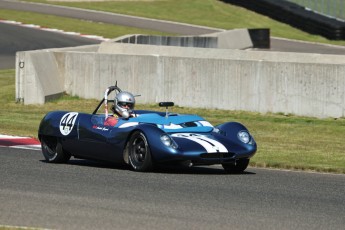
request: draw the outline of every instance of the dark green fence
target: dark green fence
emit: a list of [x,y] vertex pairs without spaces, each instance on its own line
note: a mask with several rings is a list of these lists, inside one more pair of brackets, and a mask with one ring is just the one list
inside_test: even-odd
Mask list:
[[[333,40],[345,40],[345,20],[339,20],[333,17],[326,16],[325,14],[316,13],[316,11],[307,9],[299,4],[294,2],[298,0],[221,0],[221,1],[240,6],[244,7],[248,9],[270,17],[276,20],[290,25],[312,34],[317,34]],[[339,6],[344,4],[345,0],[338,0],[340,5]],[[331,3],[333,1],[331,0],[326,0]],[[316,1],[323,1],[321,0],[313,0]],[[308,0],[304,1],[308,3]],[[335,2],[337,0],[333,0]]]
[[296,3],[309,9],[316,12],[332,17],[337,18],[341,20],[345,20],[345,0],[288,0],[288,1]]

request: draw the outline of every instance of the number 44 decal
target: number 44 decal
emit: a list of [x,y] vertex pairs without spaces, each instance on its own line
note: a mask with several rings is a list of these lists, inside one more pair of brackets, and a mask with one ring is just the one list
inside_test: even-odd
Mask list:
[[78,115],[78,113],[76,112],[71,112],[66,114],[61,118],[59,128],[60,126],[60,132],[64,135],[66,136],[67,135],[71,132],[74,126],[76,119]]

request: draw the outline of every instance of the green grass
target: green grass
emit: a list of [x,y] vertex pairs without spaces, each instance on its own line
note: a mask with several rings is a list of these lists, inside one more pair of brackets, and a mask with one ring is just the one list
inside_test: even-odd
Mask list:
[[27,227],[21,226],[1,226],[0,224],[0,230],[41,230],[42,228]]
[[67,18],[49,15],[46,15],[28,12],[21,12],[17,11],[0,9],[0,19],[12,20],[20,22],[27,24],[32,24],[39,25],[43,27],[60,29],[69,32],[78,32],[82,34],[88,34],[101,36],[105,38],[114,38],[128,34],[144,34],[163,35],[167,35],[169,34],[158,31],[148,30],[132,27],[127,27],[109,24],[99,23],[88,21]]
[[[263,114],[239,111],[197,109],[185,108],[176,106],[171,109],[172,112],[197,114],[202,116],[208,120],[214,125],[229,121],[235,121],[240,122],[247,126],[255,138],[258,144],[258,152],[252,159],[251,166],[292,169],[311,170],[324,172],[345,173],[345,143],[343,139],[345,131],[345,119],[318,119],[314,118],[293,116],[294,115],[287,116],[280,114]],[[37,137],[37,131],[40,121],[47,112],[54,110],[65,110],[91,113],[98,103],[98,100],[86,100],[66,95],[61,99],[41,105],[24,105],[15,103],[14,83],[15,79],[15,74],[14,70],[0,70],[0,98],[2,106],[0,108],[0,133],[5,134]],[[135,109],[144,109],[163,110],[156,105],[137,105]]]
[[37,137],[37,131],[39,122],[47,112],[54,110],[77,110],[83,112],[92,112],[89,108],[95,108],[96,100],[84,100],[73,97],[66,96],[61,100],[54,101],[43,105],[25,105],[15,102],[15,70],[0,70],[0,100],[1,104],[0,113],[0,134],[18,135],[25,136]]

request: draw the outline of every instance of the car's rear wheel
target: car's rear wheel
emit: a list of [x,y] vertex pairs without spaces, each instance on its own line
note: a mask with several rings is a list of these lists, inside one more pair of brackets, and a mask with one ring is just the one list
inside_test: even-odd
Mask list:
[[43,155],[48,162],[55,163],[65,163],[71,158],[71,154],[70,154],[63,149],[61,144],[56,137],[49,137],[45,136],[41,138],[41,146]]
[[249,164],[249,159],[238,159],[235,164],[222,164],[222,165],[224,169],[227,173],[243,173],[241,172],[245,171]]
[[152,170],[153,166],[153,164],[150,150],[146,137],[142,132],[138,131],[134,133],[133,134],[129,141],[128,152],[129,150],[129,162],[133,170],[143,172]]

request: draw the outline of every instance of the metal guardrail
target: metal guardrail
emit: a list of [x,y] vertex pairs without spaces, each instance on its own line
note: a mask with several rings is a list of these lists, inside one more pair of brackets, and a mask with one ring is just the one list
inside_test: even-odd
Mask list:
[[345,21],[345,1],[343,0],[288,0],[286,1],[292,2],[298,4],[318,13],[343,21]]

